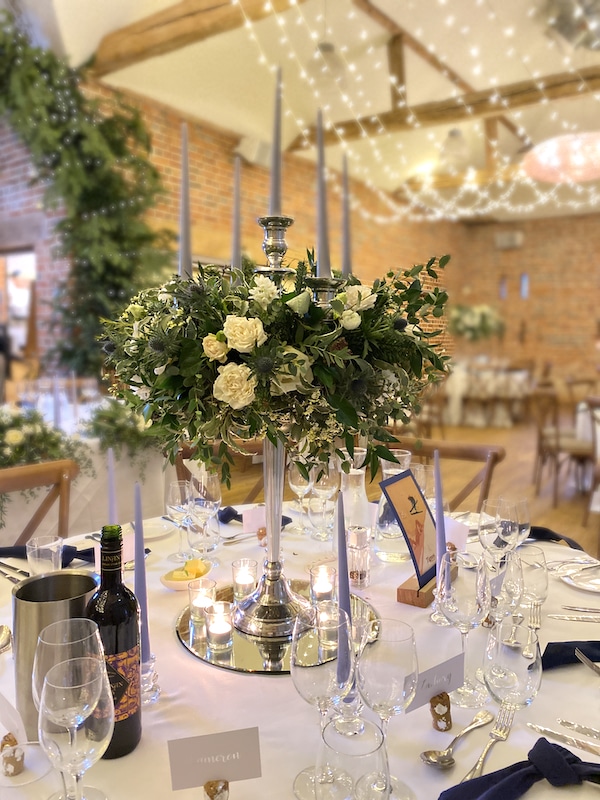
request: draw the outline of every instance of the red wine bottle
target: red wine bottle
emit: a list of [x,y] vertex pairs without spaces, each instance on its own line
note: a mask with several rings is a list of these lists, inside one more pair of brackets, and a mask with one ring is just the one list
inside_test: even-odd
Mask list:
[[133,751],[141,739],[141,684],[139,608],[135,595],[122,582],[122,531],[119,525],[107,525],[102,528],[101,539],[101,584],[89,601],[87,608],[87,616],[98,624],[101,639],[103,644],[107,669],[115,707],[115,723],[113,736],[103,758],[119,758]]

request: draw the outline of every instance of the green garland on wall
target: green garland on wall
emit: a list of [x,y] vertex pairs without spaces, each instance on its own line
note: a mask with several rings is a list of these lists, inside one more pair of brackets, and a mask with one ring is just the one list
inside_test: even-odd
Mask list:
[[144,283],[144,278],[165,267],[171,259],[168,248],[171,236],[167,231],[155,231],[145,222],[145,216],[162,190],[159,173],[148,159],[150,140],[138,110],[116,98],[110,112],[97,101],[85,97],[80,88],[84,75],[83,71],[70,68],[50,51],[34,47],[9,13],[0,12],[0,110],[29,149],[36,172],[33,182],[45,184],[45,203],[47,208],[60,208],[62,218],[56,227],[60,240],[60,255],[71,262],[70,276],[57,290],[53,300],[58,334],[55,355],[61,365],[81,375],[99,374],[104,357],[97,338],[101,331],[100,318],[114,318],[128,300]]

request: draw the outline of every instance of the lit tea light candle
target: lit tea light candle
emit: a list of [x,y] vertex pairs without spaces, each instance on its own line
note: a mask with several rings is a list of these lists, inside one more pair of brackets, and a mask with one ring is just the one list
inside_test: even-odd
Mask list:
[[232,638],[233,630],[231,614],[231,603],[225,602],[217,602],[210,608],[206,609],[205,613],[206,617],[206,635],[208,647],[212,649],[224,649],[232,645]]
[[335,599],[335,588],[336,572],[335,568],[327,565],[319,565],[310,569],[310,591],[312,603]]
[[189,582],[188,587],[190,620],[189,618],[190,632],[191,639],[198,637],[203,638],[206,636],[206,611],[212,607],[215,601],[216,595],[216,581],[206,578],[198,578]]
[[256,585],[257,567],[257,561],[252,559],[244,559],[235,560],[232,564],[232,568],[233,590],[234,600],[238,601],[249,595],[254,589]]

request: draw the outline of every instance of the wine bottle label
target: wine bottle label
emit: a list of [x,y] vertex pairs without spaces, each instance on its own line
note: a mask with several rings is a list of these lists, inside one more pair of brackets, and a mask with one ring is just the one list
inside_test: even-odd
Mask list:
[[136,644],[132,649],[116,654],[106,655],[106,666],[115,708],[115,723],[126,719],[139,710],[140,704],[140,646]]
[[120,547],[116,552],[108,550],[106,547],[101,549],[101,572],[121,572],[121,567],[122,553]]

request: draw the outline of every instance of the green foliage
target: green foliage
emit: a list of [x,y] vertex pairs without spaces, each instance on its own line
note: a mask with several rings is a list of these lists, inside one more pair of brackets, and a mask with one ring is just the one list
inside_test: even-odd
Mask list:
[[101,317],[113,317],[146,281],[144,275],[155,274],[170,262],[168,233],[154,231],[144,220],[144,215],[154,204],[161,189],[159,173],[148,159],[149,135],[137,110],[117,99],[110,110],[87,98],[79,87],[85,75],[79,70],[71,69],[51,52],[33,47],[9,14],[0,11],[0,110],[29,149],[36,172],[34,181],[46,184],[45,203],[48,208],[58,207],[64,215],[56,227],[61,241],[58,256],[69,259],[72,266],[68,280],[58,288],[54,298],[55,326],[60,335],[55,353],[60,363],[79,374],[99,375],[103,357],[98,341]]

